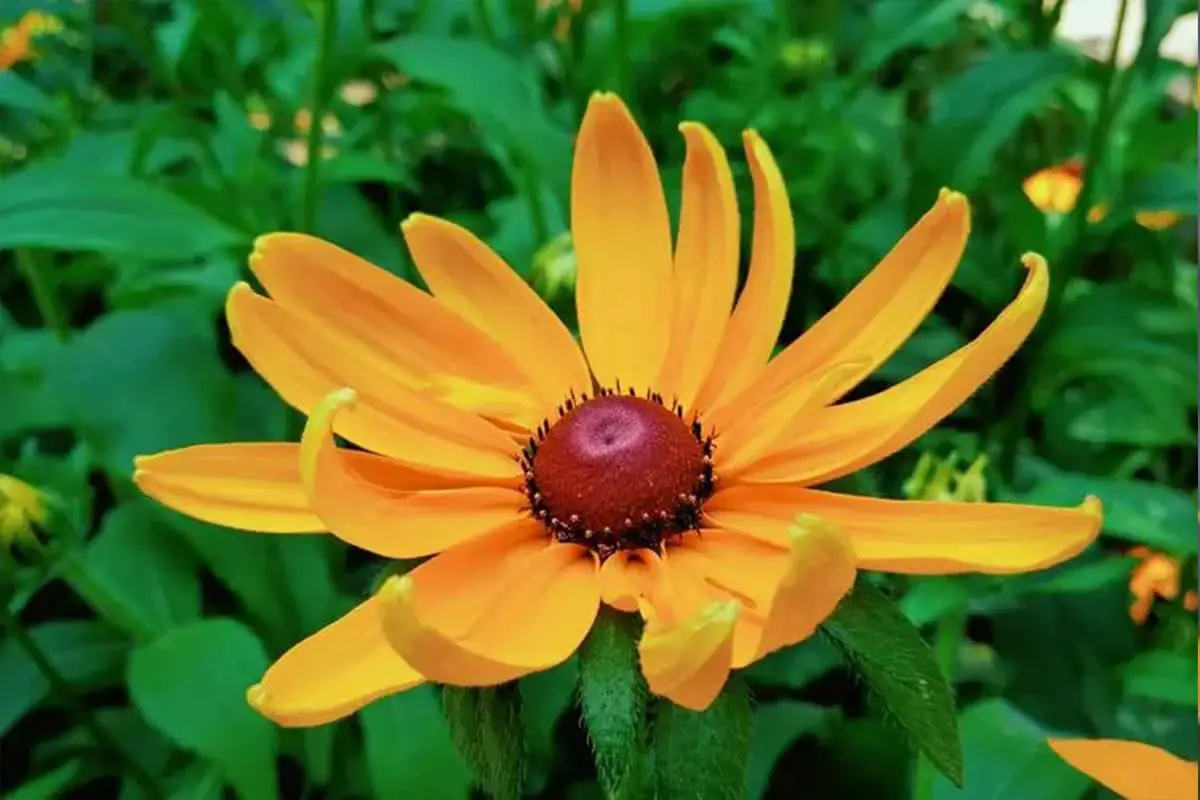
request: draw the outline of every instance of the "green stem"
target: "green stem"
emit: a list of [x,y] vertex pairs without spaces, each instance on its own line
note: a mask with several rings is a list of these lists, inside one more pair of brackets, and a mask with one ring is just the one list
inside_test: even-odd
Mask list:
[[630,83],[631,78],[629,36],[629,11],[628,0],[613,0],[614,16],[613,38],[614,52],[613,60],[615,67],[615,91],[629,102],[633,99],[629,96],[631,88]]
[[33,253],[20,249],[16,254],[16,265],[26,282],[43,323],[61,341],[68,340],[70,333],[70,326],[59,299],[54,279],[44,268],[44,264],[37,259]]
[[307,162],[304,176],[300,230],[314,234],[320,193],[320,173],[324,140],[323,122],[331,94],[328,75],[334,53],[337,21],[337,0],[319,0],[314,15],[316,25],[318,49],[313,66],[312,91],[310,102],[310,125],[307,134]]
[[150,774],[118,745],[117,741],[83,705],[74,689],[54,665],[35,639],[26,631],[17,618],[4,607],[3,612],[3,626],[34,664],[47,682],[51,691],[63,705],[67,707],[77,723],[90,735],[98,747],[106,752],[139,786],[148,798],[164,798],[165,794]]
[[[1108,138],[1123,98],[1125,84],[1117,84],[1121,71],[1117,65],[1118,45],[1122,38],[1128,15],[1129,0],[1121,0],[1115,30],[1106,59],[1106,72],[1096,115],[1090,127],[1084,158],[1081,189],[1075,206],[1061,229],[1053,234],[1047,257],[1052,271],[1045,311],[1027,348],[1033,357],[1025,360],[1027,365],[1037,365],[1036,355],[1054,333],[1062,313],[1064,295],[1081,264],[1088,225],[1088,215],[1096,195],[1097,176],[1101,174]],[[1008,417],[1002,424],[1003,447],[999,464],[1002,473],[1011,479],[1014,472],[1020,443],[1031,413],[1029,392],[1022,392],[1018,396]]]
[[[936,662],[949,683],[953,686],[957,663],[957,654],[964,635],[969,610],[965,604],[961,604],[946,612],[935,625],[933,648]],[[935,795],[936,777],[940,772],[924,754],[918,754],[914,779],[913,800],[931,800]]]

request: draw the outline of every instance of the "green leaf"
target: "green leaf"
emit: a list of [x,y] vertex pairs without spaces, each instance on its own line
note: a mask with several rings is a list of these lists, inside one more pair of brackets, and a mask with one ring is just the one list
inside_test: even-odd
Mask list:
[[374,702],[361,710],[358,717],[363,729],[365,762],[372,797],[384,798],[413,796],[433,800],[464,800],[470,795],[471,777],[466,765],[453,744],[434,689],[428,686],[421,686]]
[[102,252],[117,255],[136,255],[143,258],[180,260],[239,244],[247,244],[246,237],[208,214],[163,189],[129,177],[81,172],[77,165],[70,167],[41,161],[0,180],[0,249],[31,247]]
[[1157,650],[1139,654],[1120,671],[1126,692],[1133,695],[1191,708],[1197,706],[1197,661],[1194,656]]
[[493,688],[442,687],[442,707],[452,740],[482,788],[495,800],[518,800],[522,795],[524,778],[524,734],[521,723],[519,687],[514,682]]
[[1197,163],[1165,166],[1152,174],[1136,179],[1126,190],[1112,216],[1113,221],[1129,220],[1139,211],[1173,211],[1182,215],[1196,216],[1198,200]]
[[558,749],[557,728],[564,715],[573,708],[579,682],[579,662],[573,658],[556,667],[524,677],[519,682],[522,722],[525,732],[527,760],[526,792],[536,794],[544,790],[546,781],[554,767]]
[[[61,620],[43,623],[26,631],[66,681],[77,691],[84,691],[118,680],[122,673],[129,645],[125,636],[101,622]],[[50,688],[41,672],[13,637],[5,636],[0,642],[0,683],[5,689],[0,695],[0,735],[6,734],[19,719],[50,696]]]
[[276,778],[277,733],[273,724],[253,711],[245,699],[246,689],[258,681],[269,664],[265,650],[253,633],[238,621],[212,618],[177,628],[154,642],[136,650],[131,659],[128,680],[132,701],[148,721],[180,746],[203,756],[220,766],[227,781],[242,800],[274,800],[279,796]]
[[200,586],[194,562],[180,544],[158,521],[145,500],[121,504],[106,515],[99,531],[82,554],[69,556],[63,575],[73,589],[105,619],[136,637],[149,639],[196,619],[200,612]]
[[30,111],[42,116],[60,121],[68,119],[68,113],[50,97],[34,84],[22,78],[11,70],[0,71],[0,107]]
[[961,723],[965,761],[965,788],[956,788],[940,777],[935,785],[934,800],[987,798],[991,800],[1076,800],[1088,789],[1089,779],[1060,760],[1047,745],[1047,733],[1004,701],[994,698],[977,703],[962,714]]
[[841,657],[837,649],[825,638],[813,637],[799,644],[777,651],[747,668],[744,673],[753,684],[797,688],[802,688],[825,675],[841,664]]
[[1071,74],[1076,59],[1060,51],[998,52],[984,58],[937,89],[934,94],[930,126],[925,137],[925,160],[935,166],[943,182],[965,191],[973,190],[993,170],[996,154],[1005,143],[1011,141],[1023,121],[1049,101],[1062,81]]
[[1197,501],[1182,491],[1165,485],[1141,481],[1116,479],[1058,470],[1047,462],[1031,456],[1019,461],[1019,480],[1025,485],[1033,484],[1025,491],[999,490],[1000,498],[1039,505],[1074,506],[1088,493],[1099,497],[1104,507],[1103,529],[1106,534],[1128,541],[1143,544],[1178,555],[1196,555],[1198,542],[1196,537]]
[[640,618],[604,607],[580,649],[580,676],[579,697],[582,716],[594,754],[600,784],[610,798],[621,797],[639,783],[642,777],[641,763],[646,744],[646,708],[648,689],[639,667],[637,644],[641,630]]
[[796,700],[782,700],[759,705],[753,710],[749,754],[746,771],[745,800],[757,800],[764,796],[775,764],[793,742],[802,734],[820,731],[838,713],[834,710]]
[[750,693],[744,678],[734,672],[714,702],[705,711],[697,712],[682,708],[665,699],[655,700],[652,739],[657,796],[665,798],[696,798],[737,800],[742,797],[746,784],[750,741],[751,707]]
[[53,798],[68,796],[68,789],[86,774],[83,760],[72,760],[28,781],[17,788],[5,793],[5,800],[46,800]]
[[855,69],[862,72],[873,72],[894,54],[905,48],[926,43],[933,38],[948,39],[957,33],[959,17],[972,4],[971,0],[927,0],[927,2],[915,3],[910,0],[876,0],[870,7],[868,25],[862,50],[859,54]]
[[885,711],[911,738],[913,744],[944,774],[958,785],[962,783],[962,760],[953,695],[946,678],[939,669],[932,650],[922,639],[919,632],[894,603],[861,578],[822,628],[864,680]]

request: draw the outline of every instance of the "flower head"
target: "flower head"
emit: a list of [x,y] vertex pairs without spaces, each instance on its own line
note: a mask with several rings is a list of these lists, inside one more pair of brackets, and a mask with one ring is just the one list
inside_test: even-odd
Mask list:
[[494,686],[569,658],[589,632],[601,603],[646,618],[640,659],[651,690],[691,709],[705,708],[733,670],[810,636],[850,589],[858,568],[913,574],[1012,573],[1047,567],[1077,554],[1097,536],[1100,514],[1092,499],[1074,509],[966,502],[880,500],[821,491],[813,487],[871,465],[914,441],[957,407],[998,369],[1028,335],[1045,303],[1049,271],[1042,257],[1025,256],[1025,282],[1014,300],[978,338],[898,386],[860,400],[840,400],[893,354],[928,314],[950,280],[966,243],[970,215],[965,197],[947,190],[866,279],[817,324],[772,359],[793,284],[794,224],[782,177],[767,144],[752,130],[742,137],[754,187],[753,244],[746,287],[737,295],[740,229],[731,168],[713,134],[696,122],[680,126],[687,146],[679,231],[674,240],[655,156],[625,106],[614,95],[598,94],[590,102],[575,145],[570,224],[578,261],[575,296],[583,348],[530,287],[478,238],[448,221],[414,214],[402,230],[429,294],[323,240],[280,232],[259,238],[249,264],[269,297],[239,283],[229,294],[227,314],[235,345],[285,400],[309,416],[301,442],[203,445],[138,458],[135,479],[142,490],[170,507],[210,522],[257,532],[329,532],[350,544],[396,560],[433,556],[282,656],[248,695],[257,709],[284,725],[313,725],[337,719],[384,695],[427,681],[466,686]]
[[[1133,600],[1130,609],[1130,617],[1138,626],[1145,623],[1156,599],[1172,601],[1179,597],[1181,568],[1177,558],[1143,547],[1135,547],[1129,553],[1140,560],[1131,573],[1129,587]],[[1197,609],[1197,592],[1189,589],[1183,597],[1184,608],[1191,613]]]
[[13,26],[0,31],[0,71],[5,70],[22,61],[29,61],[37,58],[38,53],[33,44],[39,37],[60,32],[63,28],[63,23],[58,17],[38,10],[32,10],[25,13]]
[[[1082,159],[1075,158],[1058,165],[1043,169],[1028,177],[1023,184],[1023,191],[1034,206],[1044,213],[1058,215],[1069,213],[1074,209],[1081,191],[1084,163]],[[1135,213],[1135,222],[1149,230],[1161,230],[1174,226],[1180,219],[1179,214],[1171,211],[1142,210]],[[1104,203],[1098,203],[1089,209],[1087,217],[1089,222],[1099,222],[1107,216],[1108,210]]]
[[0,549],[7,550],[20,541],[30,541],[35,535],[36,529],[45,525],[49,517],[49,510],[45,495],[32,486],[14,477],[7,475],[0,475]]
[[1141,742],[1117,740],[1053,739],[1048,742],[1056,754],[1073,767],[1127,800],[1196,800],[1198,791],[1197,763],[1182,759],[1162,749]]

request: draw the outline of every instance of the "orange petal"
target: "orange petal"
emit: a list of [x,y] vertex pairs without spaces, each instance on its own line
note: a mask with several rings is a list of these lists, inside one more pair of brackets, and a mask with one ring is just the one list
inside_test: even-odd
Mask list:
[[651,549],[620,550],[610,556],[600,568],[601,594],[603,602],[621,611],[636,612],[640,609],[639,600],[655,603],[665,583],[665,575],[662,559]]
[[646,139],[624,105],[614,94],[596,93],[591,98],[576,140],[571,191],[571,223],[578,261],[576,300],[582,341],[593,373],[602,385],[613,386],[618,382],[644,390],[656,379],[669,343],[672,315],[672,261],[670,221],[655,159]]
[[293,311],[254,293],[246,284],[239,284],[229,293],[227,314],[235,345],[285,401],[307,414],[331,392],[350,385],[359,393],[361,403],[339,417],[337,433],[366,448],[433,471],[488,480],[519,478],[520,472],[512,456],[512,438],[477,416],[421,394],[397,381],[385,361],[356,341],[340,337],[301,312]]
[[735,600],[711,605],[696,615],[677,624],[668,625],[651,616],[638,646],[642,670],[650,691],[690,710],[701,711],[707,708],[719,694],[727,679],[731,668],[734,629],[739,615],[739,605]]
[[[447,375],[479,386],[498,387],[520,396],[533,387],[519,364],[495,341],[426,293],[330,242],[298,233],[274,233],[257,238],[250,260],[251,269],[270,295],[283,306],[310,314],[313,322],[357,343],[360,349],[375,353],[378,359],[386,362],[395,378],[409,383],[429,380],[431,376]],[[527,428],[536,424],[536,404],[529,403],[524,411],[510,410]]]
[[410,491],[371,482],[353,470],[347,451],[337,447],[333,437],[334,418],[356,401],[353,390],[342,390],[331,393],[313,412],[305,427],[300,446],[300,478],[313,510],[333,534],[348,543],[389,558],[412,558],[432,554],[505,525],[518,518],[525,496],[521,491],[493,486],[483,486],[427,491]]
[[247,691],[248,701],[257,711],[280,725],[291,727],[317,726],[343,718],[376,699],[414,687],[424,682],[423,677],[397,655],[382,635],[382,602],[372,597],[346,615],[289,649],[267,671],[260,682]]
[[776,542],[785,542],[788,530],[797,514],[813,514],[836,526],[852,542],[861,569],[910,574],[953,574],[969,572],[1007,574],[1043,569],[1076,556],[1098,536],[1101,522],[1100,501],[1090,497],[1077,509],[997,503],[965,503],[934,501],[905,501],[858,497],[789,486],[736,486],[717,493],[705,506],[706,517],[717,525]]
[[[172,509],[209,523],[247,531],[270,533],[324,532],[327,528],[312,511],[300,481],[299,444],[270,442],[200,445],[135,457],[134,481],[143,492]],[[442,476],[419,472],[380,456],[358,451],[345,451],[344,455],[350,468],[370,481],[397,489],[416,490],[452,488],[456,482]]]
[[697,407],[703,410],[714,408],[726,399],[734,397],[757,377],[768,360],[778,339],[790,297],[794,270],[795,238],[792,215],[784,180],[767,145],[755,131],[746,131],[742,137],[753,180],[755,201],[752,255],[747,281],[723,335],[718,354],[697,398]]
[[[530,553],[530,539],[504,558],[496,559],[492,542],[473,542],[428,562],[409,575],[390,579],[379,592],[385,607],[384,632],[396,651],[431,681],[458,686],[492,686],[555,666],[571,656],[589,632],[599,607],[600,593],[595,557],[584,548],[550,541],[543,533],[540,545]],[[476,593],[471,576],[494,571],[484,604],[465,604],[454,595]],[[439,560],[453,555],[455,564],[438,566]],[[459,576],[457,581],[446,580],[447,571]]]
[[690,410],[701,383],[710,370],[729,318],[737,283],[740,236],[738,209],[731,170],[722,147],[710,131],[699,123],[686,122],[679,126],[687,144],[687,154],[683,170],[681,212],[674,261],[674,306],[670,344],[656,388],[666,397],[673,398]]
[[1140,742],[1118,740],[1050,739],[1048,743],[1055,753],[1070,765],[1127,800],[1196,800],[1198,793],[1198,772],[1196,762],[1186,761],[1162,749]]
[[1164,230],[1173,226],[1178,223],[1180,219],[1180,215],[1174,212],[1168,211],[1140,211],[1135,214],[1135,219],[1138,225],[1149,230],[1157,231]]
[[591,391],[591,380],[582,353],[565,325],[525,282],[483,242],[463,228],[445,220],[415,213],[405,221],[402,228],[416,266],[436,299],[489,335],[517,362],[536,365],[532,378],[544,407],[552,408],[561,402],[571,389],[581,392]]
[[1034,206],[1044,213],[1069,213],[1076,204],[1082,185],[1080,169],[1064,166],[1057,166],[1041,170],[1025,180],[1023,184],[1023,191]]
[[740,479],[749,482],[820,484],[871,465],[914,441],[961,405],[1007,361],[1028,336],[1045,306],[1048,283],[1048,268],[1042,257],[1028,253],[1022,261],[1030,271],[1016,299],[973,341],[900,384],[865,399],[837,405],[807,417],[785,444],[747,469]]

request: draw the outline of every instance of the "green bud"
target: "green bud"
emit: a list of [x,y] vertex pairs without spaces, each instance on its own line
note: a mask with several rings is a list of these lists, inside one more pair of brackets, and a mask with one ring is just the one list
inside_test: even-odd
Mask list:
[[547,302],[552,304],[563,299],[568,299],[574,295],[577,271],[577,259],[570,232],[564,232],[537,251],[534,256],[531,277],[534,288]]

